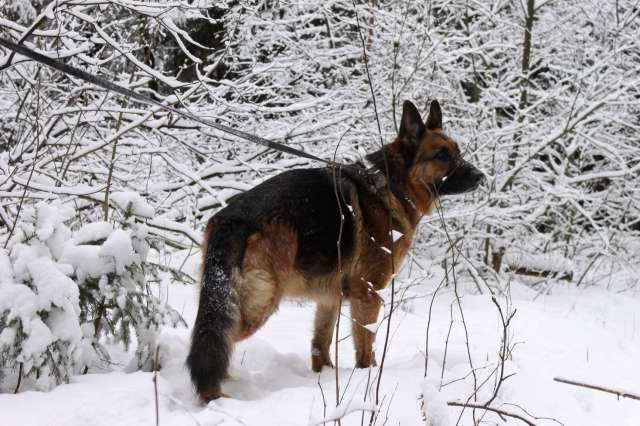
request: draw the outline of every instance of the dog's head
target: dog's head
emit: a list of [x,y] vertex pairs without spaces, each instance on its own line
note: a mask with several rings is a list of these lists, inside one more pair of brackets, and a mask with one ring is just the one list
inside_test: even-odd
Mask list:
[[404,102],[400,127],[397,139],[385,149],[394,180],[403,186],[408,195],[422,212],[427,212],[435,199],[444,195],[459,194],[476,189],[485,178],[482,172],[462,158],[458,144],[442,130],[442,112],[437,100],[431,102],[429,114],[425,123],[416,107],[409,101]]

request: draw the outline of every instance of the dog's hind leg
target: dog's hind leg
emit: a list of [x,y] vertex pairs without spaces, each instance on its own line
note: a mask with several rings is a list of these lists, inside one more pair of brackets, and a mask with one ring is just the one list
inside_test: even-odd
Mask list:
[[259,269],[250,269],[238,274],[235,284],[239,299],[240,323],[234,340],[237,341],[245,339],[255,333],[267,320],[276,309],[278,305],[280,297],[278,289],[278,284],[273,274],[267,271]]
[[339,312],[340,301],[339,300],[323,301],[318,303],[315,316],[314,327],[314,334],[312,342],[312,367],[313,371],[318,372],[325,366],[333,367],[329,352],[335,326]]
[[241,340],[250,336],[258,330],[276,310],[282,294],[279,272],[286,270],[286,265],[292,261],[283,254],[284,249],[278,249],[276,244],[285,232],[278,230],[274,230],[270,227],[266,227],[262,232],[251,235],[248,239],[242,268],[235,276],[235,286],[238,296],[241,322],[235,340]]
[[363,326],[376,323],[380,307],[383,303],[381,298],[374,292],[369,292],[356,298],[351,298],[351,312],[353,321],[352,328],[352,333],[356,354],[356,368],[365,368],[376,365],[375,354],[372,348],[375,337],[375,334]]

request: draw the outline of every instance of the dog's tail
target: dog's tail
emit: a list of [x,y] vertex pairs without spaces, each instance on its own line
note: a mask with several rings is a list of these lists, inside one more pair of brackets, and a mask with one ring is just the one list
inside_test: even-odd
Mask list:
[[226,375],[232,348],[231,334],[238,318],[238,302],[231,280],[232,270],[242,264],[247,239],[250,229],[245,223],[225,222],[221,224],[213,224],[213,229],[204,251],[202,281],[198,311],[193,331],[191,349],[186,361],[193,382],[199,395],[205,402],[222,396],[220,383]]

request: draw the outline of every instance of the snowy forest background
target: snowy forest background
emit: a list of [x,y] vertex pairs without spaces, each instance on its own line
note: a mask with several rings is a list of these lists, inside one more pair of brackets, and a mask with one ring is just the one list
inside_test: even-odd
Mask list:
[[[303,372],[316,405],[296,417],[293,403],[282,402],[290,414],[272,424],[316,424],[342,417],[342,422],[412,424],[404,410],[426,424],[534,424],[639,424],[640,403],[552,382],[536,383],[540,370],[527,370],[515,360],[542,357],[532,343],[518,347],[527,331],[513,324],[545,327],[546,307],[558,303],[575,316],[560,315],[543,331],[528,330],[555,354],[542,364],[558,366],[557,376],[577,363],[566,339],[572,335],[593,343],[592,353],[602,351],[602,367],[584,366],[601,385],[640,393],[638,371],[630,366],[640,358],[638,305],[640,270],[640,4],[635,0],[355,1],[191,1],[149,2],[122,0],[1,0],[0,35],[175,107],[340,162],[356,161],[396,135],[402,102],[409,98],[426,114],[429,102],[437,98],[443,106],[445,129],[463,147],[465,157],[487,174],[488,186],[473,193],[443,200],[441,209],[423,221],[397,284],[390,329],[380,320],[378,341],[387,333],[407,336],[401,315],[420,316],[411,327],[416,357],[404,371],[420,383],[412,397],[394,397],[394,369],[370,372],[371,380],[349,391],[353,360],[340,354],[339,374]],[[286,169],[321,165],[260,147],[153,107],[107,92],[0,49],[0,390],[0,406],[17,407],[33,398],[44,405],[67,400],[58,392],[76,381],[99,393],[105,383],[82,377],[161,370],[116,377],[155,383],[139,406],[141,423],[162,420],[177,424],[267,424],[274,400],[257,390],[244,395],[246,405],[230,401],[212,411],[201,410],[185,382],[157,398],[157,379],[185,381],[182,363],[195,301],[200,235],[206,221],[234,195]],[[277,314],[310,328],[310,308],[293,304]],[[308,338],[294,330],[287,337],[305,364]],[[283,346],[248,346],[246,351],[268,352],[276,365],[292,362],[277,357]],[[602,334],[590,331],[590,321],[616,326]],[[25,424],[17,408],[0,414]],[[262,400],[261,423],[249,419]],[[241,374],[239,394],[253,378]],[[390,386],[380,391],[373,385],[379,377]],[[268,331],[265,340],[279,342],[276,331]],[[474,324],[492,324],[474,333]],[[391,341],[400,355],[403,343]]]

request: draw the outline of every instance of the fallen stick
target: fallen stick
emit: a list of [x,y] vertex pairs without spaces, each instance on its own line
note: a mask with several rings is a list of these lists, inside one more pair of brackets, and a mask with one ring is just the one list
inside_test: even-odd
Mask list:
[[584,383],[558,377],[554,377],[553,381],[555,381],[572,385],[587,388],[601,391],[614,394],[620,397],[633,399],[640,400],[640,395],[636,394],[626,391],[607,388],[601,386]]

